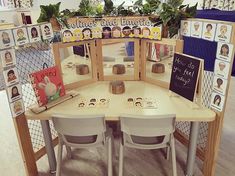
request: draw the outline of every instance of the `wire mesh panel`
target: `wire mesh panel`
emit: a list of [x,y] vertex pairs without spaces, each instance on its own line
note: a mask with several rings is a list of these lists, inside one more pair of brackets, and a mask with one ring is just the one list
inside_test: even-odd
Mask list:
[[[54,65],[54,61],[50,46],[44,43],[40,42],[34,44],[29,47],[18,48],[16,51],[16,56],[17,68],[20,76],[20,80],[22,87],[23,98],[24,104],[26,108],[33,104],[37,103],[35,94],[32,87],[28,77],[29,74],[43,69]],[[34,152],[36,152],[44,146],[45,146],[43,135],[40,122],[39,120],[28,120],[28,123],[31,139],[33,146]],[[54,125],[50,123],[52,134],[53,139],[57,136],[53,126]]]
[[[202,89],[202,103],[205,107],[209,108],[210,104],[210,99],[212,92],[213,78],[214,74],[213,72],[205,71],[204,72],[203,82]],[[198,146],[198,148],[204,149],[206,145],[207,141],[208,127],[208,123],[206,122],[201,122],[200,125],[199,130],[199,134],[197,142]],[[176,129],[179,131],[189,140],[190,126],[190,122],[177,122],[176,125]]]

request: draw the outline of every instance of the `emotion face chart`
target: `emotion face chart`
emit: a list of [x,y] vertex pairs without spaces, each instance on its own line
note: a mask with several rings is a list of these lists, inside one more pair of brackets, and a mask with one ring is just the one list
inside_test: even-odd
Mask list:
[[227,88],[228,80],[230,75],[231,69],[231,64],[234,58],[234,47],[232,43],[231,45],[231,41],[233,30],[233,26],[229,23],[212,20],[207,20],[194,19],[190,20],[181,20],[181,36],[189,36],[187,29],[188,29],[187,25],[191,24],[190,36],[196,38],[212,41],[217,43],[216,58],[214,65],[214,75],[211,100],[211,108],[221,112],[223,110],[225,99]]
[[[71,18],[67,20],[68,26],[63,28],[61,32],[62,40],[64,42],[70,42],[86,40],[104,38],[102,39],[119,38],[143,38],[157,40],[161,40],[161,33],[162,29],[161,25],[158,25],[151,22],[148,17],[143,17],[114,17],[92,18]],[[190,31],[190,24],[189,29]]]
[[12,30],[0,30],[0,49],[3,49],[8,48],[14,46],[15,46],[15,42],[13,36]]

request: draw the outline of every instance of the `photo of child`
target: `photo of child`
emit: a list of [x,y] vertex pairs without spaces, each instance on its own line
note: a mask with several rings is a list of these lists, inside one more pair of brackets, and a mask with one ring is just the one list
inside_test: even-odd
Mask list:
[[29,43],[27,32],[26,28],[16,28],[18,29],[14,29],[13,32],[15,40],[16,45],[23,45],[27,43]]
[[83,35],[83,39],[86,40],[92,39],[92,32],[90,28],[84,28],[82,31]]
[[222,43],[223,42],[218,42],[217,47],[217,52],[216,56],[217,58],[225,61],[230,62],[232,58],[233,46],[232,44]]
[[227,80],[224,79],[220,77],[216,76],[214,76],[213,85],[213,90],[223,95],[225,95],[227,84]]
[[39,26],[29,26],[31,27],[27,27],[27,29],[29,37],[29,40],[32,44],[32,42],[36,42],[41,41],[41,37],[40,30]]
[[221,112],[223,110],[224,102],[224,96],[219,94],[215,92],[212,93],[211,103],[211,107],[216,110]]
[[51,23],[46,23],[48,24],[44,24],[40,25],[40,28],[42,32],[42,36],[43,40],[52,39],[54,36],[52,28]]
[[147,27],[143,27],[142,30],[142,37],[145,38],[149,38],[150,34],[150,29]]
[[73,40],[73,33],[69,30],[67,29],[63,31],[63,42],[72,42]]
[[219,24],[218,23],[217,28],[216,34],[215,41],[220,41],[229,43],[230,41],[232,29],[232,26],[231,25],[223,24]]
[[225,79],[229,78],[228,77],[229,70],[230,64],[227,62],[221,61],[223,60],[216,59],[215,64],[215,74]]
[[192,21],[191,24],[191,36],[197,38],[201,38],[202,34],[202,22],[196,21]]
[[16,68],[10,68],[10,69],[3,71],[3,73],[6,85],[9,86],[10,86],[18,82],[19,82],[18,72],[17,72]]
[[0,49],[4,49],[8,47],[11,47],[15,45],[13,38],[12,31],[10,30],[4,30],[0,31]]
[[12,102],[22,97],[22,92],[21,87],[18,83],[17,85],[14,85],[10,87],[7,89],[8,93],[8,97],[10,102]]
[[186,20],[181,20],[181,35],[186,36],[190,36],[190,34],[191,22]]
[[13,117],[15,117],[23,113],[24,111],[24,107],[22,99],[18,100],[10,104],[11,110]]
[[129,26],[125,26],[124,28],[123,26],[122,33],[123,35],[121,36],[126,37],[130,37],[131,32],[131,28]]
[[121,36],[121,28],[118,26],[116,26],[112,28],[112,37],[115,38],[120,38]]
[[13,65],[15,65],[16,64],[15,51],[14,49],[7,49],[9,50],[4,50],[0,51],[1,56],[2,60],[2,65],[3,67],[7,67]]
[[111,28],[109,27],[103,27],[103,28],[102,31],[103,29],[102,35],[103,40],[104,39],[108,39],[111,38]]
[[203,28],[202,37],[203,39],[213,41],[215,36],[216,24],[212,23],[204,23]]
[[138,38],[140,36],[141,32],[141,28],[137,26],[133,26],[132,31],[133,37],[137,37]]

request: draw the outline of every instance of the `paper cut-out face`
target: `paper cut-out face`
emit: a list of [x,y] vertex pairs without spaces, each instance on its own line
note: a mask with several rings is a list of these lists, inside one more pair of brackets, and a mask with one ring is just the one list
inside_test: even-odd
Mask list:
[[17,79],[15,75],[15,74],[14,70],[9,70],[7,74],[8,80],[8,82],[10,82]]
[[135,106],[138,107],[142,107],[142,106],[141,102],[135,102]]
[[72,40],[73,35],[71,31],[69,30],[65,30],[63,33],[63,41],[66,42],[71,42]]
[[153,27],[151,30],[151,35],[153,39],[155,39],[160,40],[161,38],[161,32],[160,28],[156,27]]
[[216,82],[217,82],[217,88],[221,88],[222,83],[223,85],[223,80],[220,78],[218,78]]
[[17,41],[27,40],[26,39],[25,34],[23,30],[22,29],[18,29],[17,32],[17,38],[18,36]]
[[183,24],[183,30],[182,28],[183,33],[188,33],[188,22],[185,21]]
[[224,44],[221,46],[220,55],[228,57],[229,53],[229,46],[226,44]]
[[79,106],[80,107],[84,107],[85,105],[85,103],[79,103],[78,107]]
[[199,22],[195,22],[194,24],[194,28],[195,32],[198,32],[199,30],[200,25]]
[[220,95],[216,95],[214,98],[213,102],[216,106],[220,106],[221,100],[221,96]]
[[14,104],[13,109],[14,107],[14,112],[17,113],[23,110],[22,104],[21,101],[16,101]]
[[148,38],[150,34],[150,32],[149,28],[145,27],[142,29],[142,34],[144,38]]
[[12,89],[11,94],[11,98],[12,98],[16,97],[20,95],[18,90],[17,86],[13,86]]
[[2,32],[2,40],[3,44],[9,44],[10,42],[10,38],[8,33],[6,32]]
[[115,38],[121,37],[121,28],[117,26],[115,27],[113,27],[112,30],[112,36]]
[[10,64],[14,61],[13,60],[11,52],[7,51],[6,50],[5,57],[5,61],[6,65]]
[[129,37],[131,33],[131,28],[129,26],[125,26],[122,30],[123,36],[125,37]]
[[92,31],[93,38],[102,38],[102,33],[101,28],[97,27],[95,28],[93,28]]
[[211,24],[207,24],[206,26],[206,30],[205,35],[208,36],[212,36],[212,32],[211,34],[212,28],[213,28]]
[[90,39],[92,39],[92,34],[91,29],[87,28],[85,28],[82,30],[83,36],[84,41],[85,40]]
[[227,35],[227,30],[228,30],[226,25],[221,25],[220,28],[220,35],[219,33],[218,37],[221,38],[227,39],[226,33]]
[[111,28],[109,27],[103,27],[103,29],[102,38],[106,39],[111,38]]
[[51,35],[51,32],[49,26],[45,25],[44,27],[44,31],[45,35]]
[[133,32],[134,37],[139,37],[140,33],[141,35],[141,31],[140,27],[136,26],[135,25],[132,29],[132,34]]
[[219,67],[220,71],[223,71],[225,69],[226,65],[224,62],[219,62]]
[[38,36],[38,32],[36,28],[34,27],[32,27],[31,30],[31,37],[33,38],[37,38]]
[[83,39],[82,31],[79,29],[75,29],[73,32],[73,36],[75,41],[79,41]]

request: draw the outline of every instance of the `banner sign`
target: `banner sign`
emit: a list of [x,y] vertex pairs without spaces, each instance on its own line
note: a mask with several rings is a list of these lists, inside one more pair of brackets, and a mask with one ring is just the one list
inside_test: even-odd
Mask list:
[[62,32],[62,38],[63,42],[72,42],[86,40],[94,39],[98,39],[102,38],[102,39],[125,38],[140,38],[157,40],[161,40],[161,36],[162,26],[157,23],[154,23],[149,20],[149,17],[145,16],[146,17],[115,17],[93,18],[88,17],[84,18],[79,17],[71,18],[67,20],[68,26],[63,28],[61,32]]

